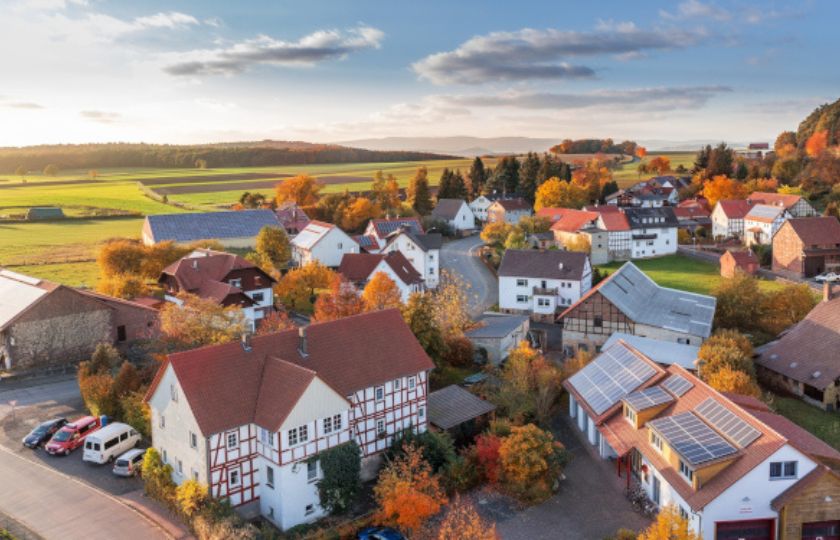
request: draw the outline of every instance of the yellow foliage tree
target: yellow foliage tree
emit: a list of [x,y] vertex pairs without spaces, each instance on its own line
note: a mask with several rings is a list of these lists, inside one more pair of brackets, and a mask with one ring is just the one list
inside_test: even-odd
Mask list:
[[275,286],[274,292],[279,301],[288,309],[297,310],[310,310],[315,300],[316,290],[329,288],[337,274],[316,260],[299,268],[291,270],[285,274]]
[[290,201],[294,202],[299,206],[310,206],[316,204],[318,200],[320,191],[323,187],[323,184],[319,183],[315,177],[304,174],[282,180],[276,187],[275,201],[278,205],[282,203]]
[[763,317],[761,326],[763,330],[772,335],[776,335],[803,319],[816,305],[816,298],[810,287],[804,283],[796,285],[788,285],[781,289],[768,292],[764,294]]
[[709,202],[710,206],[714,206],[719,200],[739,199],[746,199],[747,193],[743,183],[723,175],[718,175],[707,181],[703,184],[702,194]]
[[728,366],[723,366],[709,376],[707,382],[712,387],[721,392],[730,392],[738,394],[756,397],[761,397],[761,392],[755,380],[747,373],[743,371],[736,370]]
[[537,190],[536,194],[535,211],[547,207],[582,208],[587,202],[588,191],[586,186],[582,185],[578,182],[566,182],[555,177],[543,183]]
[[190,294],[182,293],[178,297],[181,302],[180,306],[174,303],[167,303],[161,311],[161,330],[171,345],[181,350],[196,348],[201,346],[224,343],[238,339],[248,330],[248,325],[241,310],[236,307],[223,307],[214,300],[201,298]]
[[449,540],[460,538],[474,540],[497,540],[499,536],[494,525],[481,518],[475,508],[470,502],[462,500],[459,496],[449,508],[441,522],[437,534],[437,540]]
[[491,247],[502,248],[507,238],[513,229],[513,225],[503,222],[493,222],[484,226],[480,235],[483,242]]
[[554,484],[562,470],[562,445],[554,441],[551,433],[543,430],[532,424],[522,426],[512,426],[510,434],[502,440],[499,450],[500,477],[504,487],[515,496],[523,500],[532,502],[546,499],[550,496]]
[[188,518],[192,516],[207,503],[209,497],[207,487],[195,480],[191,479],[184,482],[176,488],[175,497],[178,507],[181,513]]
[[148,288],[143,278],[139,276],[130,274],[115,274],[101,277],[97,284],[96,288],[98,292],[111,296],[130,300],[144,295],[148,293]]
[[662,509],[659,513],[655,522],[650,525],[649,528],[642,532],[637,540],[702,540],[701,536],[693,532],[689,527],[688,521],[680,516],[676,507],[671,505]]
[[373,311],[394,308],[399,308],[402,304],[400,291],[396,284],[388,275],[383,272],[377,272],[364,288],[362,296],[366,311]]

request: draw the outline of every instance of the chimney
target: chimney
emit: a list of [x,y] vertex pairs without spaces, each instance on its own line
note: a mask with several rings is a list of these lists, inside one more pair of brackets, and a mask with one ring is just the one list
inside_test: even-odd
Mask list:
[[246,332],[241,335],[241,343],[242,347],[245,352],[251,352],[252,348],[251,343],[251,334]]
[[828,281],[823,283],[823,301],[826,302],[832,300],[833,296],[832,283]]
[[197,258],[193,258],[192,262],[192,266],[194,269],[198,269],[198,262]]
[[298,351],[300,355],[304,358],[308,356],[308,348],[306,332],[306,327],[302,326],[299,329],[299,344]]

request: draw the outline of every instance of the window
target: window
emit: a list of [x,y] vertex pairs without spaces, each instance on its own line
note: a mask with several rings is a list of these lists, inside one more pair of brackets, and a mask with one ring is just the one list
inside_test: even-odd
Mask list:
[[677,341],[678,343],[688,345],[690,344],[690,338],[678,338]]
[[527,279],[517,279],[516,281],[516,285],[520,287],[527,287]]
[[234,287],[241,288],[242,282],[241,284],[241,279],[237,278],[235,279],[233,279],[229,280],[229,284]]
[[409,377],[408,382],[408,386],[409,390],[413,390],[415,387],[415,377]]
[[229,479],[229,485],[232,487],[238,487],[240,484],[240,473],[238,470],[234,470],[230,472]]
[[317,471],[318,467],[317,465],[317,461],[308,461],[307,464],[307,481],[312,482],[317,479]]
[[308,504],[305,508],[305,514],[308,515],[314,513],[314,505],[312,504]]
[[593,322],[594,327],[599,327],[597,328],[603,327],[603,317],[601,316],[595,316]]
[[273,448],[274,446],[274,433],[268,430],[259,427],[259,434],[260,440],[263,444]]
[[343,249],[343,243],[338,243],[337,246],[338,250]]
[[689,482],[693,482],[693,470],[690,469],[687,464],[686,465],[681,459],[679,463],[680,472]]
[[238,434],[235,432],[231,432],[227,434],[227,448],[230,449],[236,448],[238,444]]
[[252,299],[256,302],[261,304],[264,300],[264,293],[259,292],[261,293],[253,293],[252,295]]
[[516,302],[519,303],[527,303],[528,301],[528,296],[526,295],[517,295],[516,298]]
[[127,336],[126,327],[123,325],[119,325],[117,328],[117,340],[120,342],[124,342],[127,340]]
[[425,418],[425,407],[422,407],[422,406],[418,408],[418,417],[421,421],[422,420]]
[[384,398],[384,386],[380,386],[375,388],[375,400],[378,401],[382,401]]
[[170,393],[171,399],[174,403],[178,401],[178,391],[177,386],[173,383],[174,384],[170,384]]
[[307,425],[303,425],[298,428],[298,437],[300,442],[303,443],[308,441],[308,427]]
[[299,443],[298,434],[298,428],[293,428],[289,430],[288,437],[289,444],[290,446],[294,446],[298,444]]
[[333,425],[333,429],[334,431],[338,431],[342,429],[342,415],[340,414],[336,414],[338,415],[334,415],[332,423]]
[[165,428],[165,417],[164,415],[160,415],[159,420],[159,426],[161,429]]
[[378,435],[382,435],[384,434],[386,430],[385,425],[385,421],[381,419],[380,419],[376,421],[376,430]]
[[177,463],[177,471],[179,475],[183,475],[183,464],[181,460],[179,459]]
[[194,481],[198,482],[199,480],[198,472],[194,469],[191,470],[192,474],[192,477]]
[[197,448],[197,436],[194,432],[190,432],[189,434],[190,446],[192,448]]
[[332,432],[333,431],[332,422],[332,417],[328,417],[323,420],[323,432],[324,434],[328,434]]
[[165,463],[168,463],[168,457],[167,452],[164,448],[162,451],[163,458],[163,462]]
[[663,444],[661,439],[656,433],[652,432],[651,432],[650,436],[650,440],[651,444],[661,452],[663,448]]
[[626,405],[624,409],[625,411],[625,417],[633,424],[635,424],[637,419],[636,412]]
[[395,391],[400,390],[401,384],[401,379],[395,379],[393,382],[394,389]]
[[550,299],[544,298],[538,298],[538,306],[540,306],[545,307],[550,306]]
[[266,485],[270,488],[274,489],[274,470],[271,466],[267,466],[266,471]]
[[797,469],[798,461],[787,461],[783,462],[770,462],[770,480],[781,479],[791,479],[797,477]]

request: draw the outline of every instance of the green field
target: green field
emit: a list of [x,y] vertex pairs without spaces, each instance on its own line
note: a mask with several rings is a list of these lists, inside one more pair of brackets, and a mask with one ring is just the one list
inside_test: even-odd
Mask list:
[[840,451],[840,416],[836,413],[823,411],[798,399],[775,396],[773,402],[773,407],[777,412],[815,435]]
[[[646,273],[653,280],[661,286],[704,294],[709,294],[724,279],[720,276],[718,264],[696,260],[680,255],[670,255],[664,257],[634,260],[633,263]],[[766,291],[783,287],[781,283],[762,279],[760,284]],[[616,261],[599,267],[611,274],[625,263]]]
[[670,159],[671,169],[676,169],[679,165],[683,165],[686,169],[690,169],[693,165],[695,156],[695,152],[651,152],[642,160],[637,160],[631,163],[620,166],[613,172],[613,176],[621,188],[627,187],[642,180],[656,175],[653,174],[645,174],[640,176],[637,170],[640,163],[648,162],[653,158],[660,156],[666,157]]

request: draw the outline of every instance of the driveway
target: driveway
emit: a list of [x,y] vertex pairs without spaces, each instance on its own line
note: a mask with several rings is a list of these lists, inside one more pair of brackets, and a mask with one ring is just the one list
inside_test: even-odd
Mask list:
[[476,251],[483,243],[478,234],[466,238],[444,243],[441,249],[441,268],[459,275],[469,287],[468,296],[468,312],[474,318],[498,302],[498,279],[493,274],[479,259]]

